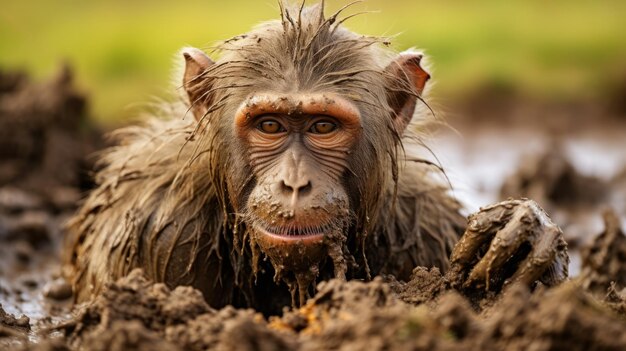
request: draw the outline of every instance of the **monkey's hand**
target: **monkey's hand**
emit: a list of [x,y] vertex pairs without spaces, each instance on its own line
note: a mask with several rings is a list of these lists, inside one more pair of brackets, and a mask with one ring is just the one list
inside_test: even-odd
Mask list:
[[482,209],[469,217],[468,227],[453,251],[450,261],[450,269],[446,276],[452,287],[466,292],[481,289],[485,292],[499,292],[505,284],[520,282],[532,286],[539,282],[551,287],[567,279],[569,258],[561,229],[553,223],[544,211],[532,200],[523,199],[521,200],[508,200]]

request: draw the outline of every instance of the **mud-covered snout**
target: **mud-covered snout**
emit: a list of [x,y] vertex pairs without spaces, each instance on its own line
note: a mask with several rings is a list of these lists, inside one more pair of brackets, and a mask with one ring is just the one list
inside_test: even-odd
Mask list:
[[270,182],[258,184],[248,199],[248,223],[252,240],[270,259],[275,267],[295,272],[306,272],[337,250],[338,243],[345,241],[348,227],[351,221],[348,198],[342,187],[323,186],[326,182],[316,182],[314,177],[305,176],[299,177],[277,176]]
[[[315,170],[311,169],[305,165],[298,167],[297,163],[293,165],[280,167],[276,175],[267,180],[271,183],[272,192],[283,207],[288,208],[294,212],[300,207],[305,207],[310,203],[314,202],[313,198],[320,189],[320,179],[316,179],[314,189],[314,183],[311,179],[317,176]],[[296,163],[294,161],[289,163]]]
[[284,240],[297,240],[309,236],[323,234],[328,231],[344,225],[350,221],[350,215],[348,197],[342,187],[332,187],[326,182],[306,175],[301,177],[292,177],[278,176],[258,184],[250,195],[248,202],[249,219],[257,226],[261,227],[266,231],[277,236],[285,237]]
[[257,178],[257,184],[249,199],[249,206],[252,213],[268,231],[279,235],[294,236],[301,236],[316,233],[322,233],[326,227],[346,220],[348,215],[348,196],[337,178],[322,169],[313,157],[303,156],[302,150],[293,149],[281,156],[277,163],[262,176]]

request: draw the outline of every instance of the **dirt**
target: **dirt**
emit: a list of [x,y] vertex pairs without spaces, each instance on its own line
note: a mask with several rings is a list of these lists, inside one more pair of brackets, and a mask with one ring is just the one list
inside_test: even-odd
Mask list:
[[35,341],[41,339],[39,334],[50,325],[69,318],[71,304],[70,295],[63,283],[55,280],[60,274],[58,254],[62,238],[62,224],[75,209],[83,191],[90,186],[87,168],[92,167],[88,155],[102,145],[100,134],[95,127],[91,126],[87,117],[87,101],[85,96],[76,89],[72,81],[72,72],[66,67],[62,67],[56,77],[44,82],[34,82],[22,73],[0,71],[0,304],[2,308],[0,315],[0,334],[8,336],[0,339],[0,349],[16,347],[28,340]]
[[67,338],[67,344],[76,349],[119,350],[139,349],[144,350],[194,350],[219,349],[227,350],[236,345],[237,349],[254,350],[260,345],[268,345],[263,350],[275,350],[280,345],[289,343],[267,327],[262,315],[250,310],[238,310],[231,307],[227,307],[218,311],[209,307],[198,290],[188,287],[178,287],[172,291],[163,284],[154,284],[144,277],[141,270],[134,270],[131,274],[108,287],[106,291],[91,304],[82,309],[77,317],[55,328],[63,330]]
[[592,291],[603,293],[612,288],[614,294],[617,287],[626,288],[626,237],[623,232],[619,218],[614,211],[609,210],[604,213],[605,230],[600,235],[595,238],[591,244],[583,248],[581,255],[584,268],[581,273],[580,278],[583,287]]
[[544,154],[529,154],[521,160],[518,171],[505,179],[500,191],[500,198],[514,197],[512,198],[524,197],[534,199],[549,211],[561,208],[572,211],[581,207],[596,206],[605,199],[609,191],[607,184],[596,177],[583,175],[578,172],[564,154],[561,145],[557,144],[550,147]]
[[[72,84],[70,72],[64,68],[58,76],[45,83],[34,82],[22,74],[0,72],[0,349],[31,350],[429,350],[626,350],[626,240],[622,222],[626,215],[626,162],[618,146],[623,146],[622,129],[605,127],[589,138],[609,145],[590,158],[606,157],[606,150],[617,150],[615,169],[594,174],[584,171],[585,153],[572,153],[571,127],[563,127],[558,138],[548,137],[545,149],[526,150],[529,156],[507,154],[509,162],[499,164],[506,172],[483,166],[500,163],[487,152],[495,145],[521,146],[527,139],[525,134],[516,145],[514,131],[496,121],[489,131],[478,126],[466,130],[470,146],[462,150],[475,158],[472,166],[460,161],[469,180],[490,172],[485,192],[490,196],[483,206],[509,196],[532,196],[562,229],[573,258],[579,254],[580,268],[569,271],[571,279],[561,284],[539,283],[530,286],[505,283],[505,276],[487,290],[459,288],[459,280],[434,268],[416,267],[407,283],[390,276],[376,277],[368,282],[333,280],[318,284],[316,294],[294,309],[285,309],[282,315],[267,318],[256,311],[228,307],[218,310],[209,307],[199,291],[184,286],[171,290],[164,285],[148,281],[139,269],[111,285],[91,303],[72,306],[71,289],[60,277],[58,254],[63,235],[63,221],[73,212],[82,192],[91,185],[85,170],[92,166],[88,154],[100,144],[99,132],[88,123],[87,99]],[[520,265],[521,256],[504,263],[503,267]],[[493,114],[505,113],[509,107],[490,107]],[[577,115],[596,113],[580,108]],[[594,217],[599,226],[589,225],[588,219]],[[451,155],[444,149],[434,151],[439,155]],[[484,246],[476,254],[486,255]],[[527,126],[523,133],[536,131]]]
[[613,305],[626,303],[620,295],[605,301],[581,288],[576,280],[551,289],[539,289],[533,292],[523,285],[511,286],[488,307],[476,310],[463,295],[442,285],[441,274],[435,269],[417,268],[409,283],[394,282],[388,283],[379,277],[368,282],[332,280],[318,285],[318,293],[301,308],[267,320],[253,310],[237,310],[231,307],[216,311],[207,306],[199,292],[182,286],[171,291],[163,285],[148,282],[138,270],[114,284],[72,322],[64,325],[69,347],[86,349],[227,350],[232,349],[255,350],[412,350],[494,349],[528,350],[587,349],[620,350],[626,347],[626,320]]

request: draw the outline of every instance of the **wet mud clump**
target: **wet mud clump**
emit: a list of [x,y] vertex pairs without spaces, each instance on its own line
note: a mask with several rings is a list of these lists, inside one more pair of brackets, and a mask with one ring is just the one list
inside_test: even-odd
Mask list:
[[[86,171],[91,165],[86,163],[87,156],[96,150],[99,145],[99,134],[90,124],[87,118],[87,98],[74,87],[73,75],[69,67],[63,66],[54,78],[40,83],[31,81],[26,75],[18,72],[0,72],[0,187],[8,184],[44,194],[57,203],[66,203],[77,200],[77,196],[70,199],[68,192],[73,188],[85,188],[90,181]],[[63,192],[57,187],[64,187]]]
[[[208,349],[229,350],[233,346],[245,350],[279,350],[280,346],[289,342],[272,334],[276,333],[266,328],[263,317],[252,310],[238,310],[228,306],[218,311],[211,308],[205,302],[201,292],[190,287],[181,287],[171,290],[163,284],[149,282],[138,268],[128,276],[108,286],[105,291],[80,313],[76,319],[61,326],[68,334],[68,344],[78,349],[126,350],[130,349],[149,350],[204,350]],[[258,344],[266,347],[257,348]]]
[[613,290],[626,287],[626,237],[623,232],[619,218],[615,212],[611,210],[607,210],[604,214],[604,221],[605,229],[593,242],[582,250],[581,254],[583,267],[580,277],[583,287],[592,291],[602,293],[606,293],[612,285]]
[[413,271],[409,281],[405,283],[397,281],[393,276],[389,276],[385,277],[395,295],[404,302],[411,304],[417,305],[429,302],[434,300],[445,292],[449,288],[449,284],[442,275],[438,268],[433,268],[429,269],[422,267],[416,267]]
[[[475,309],[467,298],[453,289],[436,293],[437,297],[425,303],[415,305],[399,299],[393,288],[376,278],[371,283],[333,281],[319,285],[320,291],[306,306],[277,320],[270,321],[270,328],[296,333],[304,350],[471,350],[558,350],[562,349],[581,350],[619,350],[626,347],[626,322],[622,316],[613,312],[609,303],[598,300],[575,284],[570,282],[551,289],[542,288],[533,292],[524,285],[512,285],[488,307]],[[421,295],[429,294],[427,289]]]
[[[423,285],[424,291],[418,288],[420,278],[432,279],[442,276],[435,270],[418,269],[409,283],[397,282],[387,283],[378,277],[369,282],[333,280],[318,284],[318,292],[305,306],[268,320],[252,310],[239,310],[231,307],[215,310],[205,304],[199,291],[179,287],[172,291],[161,284],[149,283],[138,270],[108,287],[106,291],[73,322],[63,326],[67,333],[67,346],[72,349],[119,350],[128,349],[149,350],[400,350],[528,350],[587,349],[618,350],[626,348],[626,320],[609,303],[596,299],[572,281],[551,289],[541,288],[533,292],[526,286],[517,284],[510,287],[487,308],[475,309],[464,294],[443,285]],[[406,299],[410,290],[423,297],[430,294],[432,298],[426,301]]]
[[286,330],[296,334],[302,350],[371,350],[452,349],[456,343],[446,338],[446,329],[432,317],[426,306],[414,307],[403,302],[396,297],[389,286],[378,277],[368,283],[353,281],[345,282],[337,280],[319,283],[319,293],[302,308],[270,322],[270,327],[279,330]]
[[623,316],[616,315],[605,305],[573,283],[567,283],[553,289],[532,294],[525,287],[517,286],[509,290],[495,306],[483,312],[485,333],[483,342],[496,349],[519,350],[620,350],[626,348],[626,322]]
[[0,337],[13,336],[19,336],[23,334],[31,329],[30,324],[30,320],[27,316],[23,315],[19,317],[19,318],[13,315],[6,312],[0,304]]
[[500,197],[504,199],[510,197],[524,197],[532,199],[547,208],[549,213],[554,209],[572,209],[597,205],[607,198],[607,185],[599,179],[580,174],[567,158],[560,145],[554,145],[542,154],[533,154],[527,155],[520,160],[519,169],[505,180],[500,190]]

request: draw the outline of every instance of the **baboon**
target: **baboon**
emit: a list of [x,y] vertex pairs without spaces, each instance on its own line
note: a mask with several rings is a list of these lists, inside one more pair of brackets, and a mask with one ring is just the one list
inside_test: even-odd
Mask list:
[[[179,102],[163,105],[144,125],[124,128],[113,134],[118,144],[102,153],[96,178],[97,185],[70,224],[65,257],[66,277],[71,281],[77,301],[87,300],[110,282],[140,266],[148,277],[169,286],[190,285],[200,290],[212,306],[250,306],[269,314],[285,306],[301,304],[314,288],[315,282],[335,277],[345,279],[367,279],[386,273],[405,280],[416,265],[448,270],[449,257],[466,224],[459,204],[449,193],[436,168],[414,155],[414,146],[423,143],[411,122],[422,118],[424,91],[430,76],[423,68],[422,55],[412,51],[394,54],[383,39],[355,34],[344,28],[338,12],[326,18],[323,4],[309,7],[280,4],[281,20],[264,23],[250,32],[225,41],[217,49],[221,56],[215,63],[200,49],[184,48],[183,98]],[[511,216],[514,204],[500,219],[505,223]],[[483,242],[487,235],[469,243]]]

